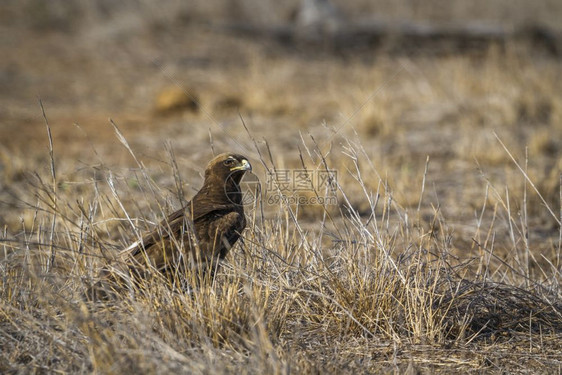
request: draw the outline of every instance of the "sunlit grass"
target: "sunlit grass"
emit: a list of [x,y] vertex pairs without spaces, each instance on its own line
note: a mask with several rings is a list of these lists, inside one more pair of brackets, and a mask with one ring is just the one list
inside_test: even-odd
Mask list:
[[[3,371],[26,369],[106,373],[128,371],[157,372],[219,372],[282,373],[341,368],[344,362],[364,358],[361,366],[342,371],[364,372],[406,368],[412,360],[423,369],[422,359],[465,370],[490,369],[486,361],[509,342],[514,359],[522,353],[538,361],[556,354],[562,328],[558,267],[561,252],[554,244],[551,253],[535,254],[527,238],[534,228],[516,217],[525,211],[526,201],[519,202],[518,214],[494,185],[488,185],[498,196],[496,205],[482,207],[482,215],[493,209],[494,220],[481,224],[471,255],[459,256],[454,234],[438,206],[429,212],[424,207],[425,176],[423,170],[413,190],[420,201],[408,210],[397,201],[387,180],[381,179],[376,191],[362,180],[373,164],[363,151],[349,144],[341,162],[352,168],[339,168],[308,144],[309,154],[296,155],[303,169],[338,171],[337,190],[338,205],[310,208],[280,202],[272,207],[263,196],[245,209],[250,223],[240,243],[231,252],[216,277],[187,289],[175,286],[157,275],[141,283],[121,278],[127,284],[109,299],[92,301],[84,295],[99,278],[101,269],[119,261],[114,257],[125,244],[170,209],[163,193],[140,162],[135,184],[108,171],[102,179],[80,182],[79,194],[74,187],[53,189],[52,176],[33,177],[36,201],[32,202],[33,219],[15,236],[5,232],[2,243],[2,303]],[[354,182],[364,196],[349,196],[345,189]],[[272,160],[265,156],[253,162],[272,170]],[[132,203],[135,198],[154,202],[142,209]],[[361,214],[350,202],[366,201]],[[553,359],[536,368],[547,369],[555,364]],[[256,154],[268,155],[256,142]],[[495,233],[508,230],[507,239]],[[298,210],[309,210],[302,220]],[[487,353],[480,351],[482,345],[492,349]],[[444,348],[442,355],[429,348]]]

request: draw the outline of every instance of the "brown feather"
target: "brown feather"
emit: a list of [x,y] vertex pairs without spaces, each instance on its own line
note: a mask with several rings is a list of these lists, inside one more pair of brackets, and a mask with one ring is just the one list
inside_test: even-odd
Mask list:
[[[245,157],[235,154],[221,154],[210,161],[206,168],[204,184],[200,190],[186,206],[172,213],[160,223],[154,230],[142,237],[142,240],[121,252],[119,257],[130,273],[138,277],[145,277],[148,271],[158,271],[168,276],[172,276],[189,268],[194,268],[213,271],[219,261],[225,257],[230,249],[238,240],[246,225],[239,183],[245,172],[251,170],[251,166]],[[123,272],[122,267],[116,267]]]
[[[246,169],[234,171],[230,169],[242,166],[244,162],[250,168],[246,158],[240,155],[232,154],[221,154],[213,159],[208,165],[205,172],[205,181],[202,188],[185,207],[173,213],[160,223],[156,229],[144,237],[131,254],[135,261],[163,272],[190,264],[207,264],[225,257],[230,249],[237,241],[246,224],[241,200],[239,183]],[[224,164],[228,160],[233,160],[234,165],[230,167]]]

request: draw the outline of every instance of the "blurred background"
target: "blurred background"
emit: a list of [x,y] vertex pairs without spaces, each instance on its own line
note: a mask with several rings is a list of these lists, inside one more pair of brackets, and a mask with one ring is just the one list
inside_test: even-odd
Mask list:
[[[0,255],[0,373],[351,373],[560,373],[562,242],[561,208],[562,192],[562,0],[525,0],[220,0],[0,0]],[[202,185],[205,165],[214,154],[230,150],[249,157],[257,177],[265,184],[269,171],[337,171],[337,189],[286,189],[292,203],[263,199],[246,206],[247,228],[210,285],[170,285],[155,277],[133,286],[115,300],[83,304],[84,291],[107,274],[99,270],[144,232],[189,200]]]
[[[383,179],[403,207],[418,207],[424,170],[429,156],[427,179],[431,192],[426,195],[423,207],[440,206],[453,223],[472,231],[475,211],[490,197],[486,194],[487,183],[522,184],[521,176],[496,138],[494,132],[521,158],[528,146],[529,172],[548,202],[557,202],[559,187],[559,155],[562,126],[561,57],[562,51],[562,2],[553,0],[526,1],[498,0],[489,1],[433,0],[366,1],[320,0],[145,1],[4,0],[0,6],[0,144],[1,200],[13,203],[23,189],[20,184],[29,171],[48,169],[47,135],[39,98],[52,131],[60,180],[78,180],[84,168],[99,165],[125,173],[136,164],[121,145],[107,119],[112,118],[159,183],[173,184],[165,161],[169,142],[188,186],[186,194],[189,198],[200,184],[202,169],[212,152],[234,150],[256,158],[255,139],[260,147],[269,147],[278,166],[294,168],[300,165],[299,151],[314,138],[323,153],[329,154],[334,168],[347,170],[346,148],[350,141],[360,145],[376,169],[365,181],[375,192]],[[21,212],[6,210],[1,217],[9,227],[19,228]],[[537,219],[548,233],[555,223],[537,207]],[[368,204],[361,197],[351,204],[361,212],[369,212]],[[353,193],[353,178],[340,176]]]

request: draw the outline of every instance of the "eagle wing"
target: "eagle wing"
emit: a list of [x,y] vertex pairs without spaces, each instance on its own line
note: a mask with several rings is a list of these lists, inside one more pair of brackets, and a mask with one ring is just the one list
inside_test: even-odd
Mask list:
[[198,234],[200,248],[206,252],[205,256],[224,258],[231,247],[238,239],[245,226],[245,219],[243,214],[236,210],[232,210],[228,212],[220,211],[215,211],[212,215],[208,215],[209,221],[202,229],[205,233]]
[[179,265],[187,261],[190,253],[194,256],[194,260],[206,262],[217,256],[223,258],[239,236],[245,225],[244,215],[239,213],[233,206],[222,204],[190,204],[172,213],[165,219],[152,231],[126,249],[122,253],[125,258],[133,259],[135,263],[139,263],[151,266],[160,271],[164,270],[172,264]]

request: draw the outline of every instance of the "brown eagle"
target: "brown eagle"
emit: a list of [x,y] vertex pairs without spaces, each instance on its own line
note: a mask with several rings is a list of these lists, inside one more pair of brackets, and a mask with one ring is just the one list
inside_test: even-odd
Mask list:
[[[123,275],[127,271],[136,278],[143,278],[152,271],[157,271],[173,279],[187,269],[195,269],[213,272],[224,257],[239,238],[246,225],[240,183],[245,171],[251,171],[251,165],[246,157],[231,153],[223,153],[212,159],[206,167],[203,186],[186,206],[172,213],[153,230],[121,252],[118,264],[111,268],[111,273],[107,268],[102,274],[102,279],[114,279],[115,273]],[[106,288],[98,283],[95,289]]]

